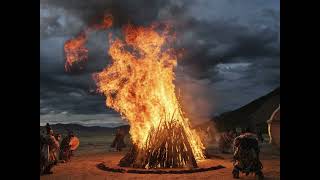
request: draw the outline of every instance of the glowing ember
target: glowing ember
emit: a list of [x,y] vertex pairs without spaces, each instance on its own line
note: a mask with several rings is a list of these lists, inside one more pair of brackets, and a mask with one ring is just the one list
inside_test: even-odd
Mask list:
[[[175,78],[174,69],[177,65],[177,54],[173,49],[168,47],[171,40],[176,39],[171,35],[169,25],[163,28],[159,25],[153,25],[149,27],[136,27],[132,25],[126,25],[123,30],[124,40],[117,38],[114,40],[110,40],[110,46],[109,53],[112,59],[112,63],[101,72],[94,75],[99,91],[107,97],[106,101],[106,105],[114,109],[120,113],[123,119],[127,120],[130,125],[130,133],[132,140],[138,151],[146,151],[150,146],[150,140],[159,141],[153,133],[160,132],[170,132],[171,139],[164,140],[158,143],[165,143],[164,146],[168,151],[177,152],[179,162],[183,153],[191,150],[192,155],[197,161],[205,158],[203,153],[204,147],[197,133],[191,129],[189,120],[183,116],[183,113],[175,93],[175,86],[173,82]],[[169,150],[168,143],[177,138],[173,136],[181,137],[178,139],[185,139],[181,146],[182,150],[173,149]],[[148,161],[144,167],[151,165]],[[159,137],[167,138],[162,136]]]
[[84,31],[80,33],[76,37],[65,42],[64,46],[65,58],[65,71],[68,72],[72,72],[76,70],[82,70],[86,64],[86,63],[88,59],[88,50],[85,46],[85,45],[87,41],[87,35],[89,32],[98,30],[103,29],[101,30],[106,29],[112,26],[112,16],[110,15],[106,15],[103,20],[103,22],[99,24],[95,24],[91,26]]

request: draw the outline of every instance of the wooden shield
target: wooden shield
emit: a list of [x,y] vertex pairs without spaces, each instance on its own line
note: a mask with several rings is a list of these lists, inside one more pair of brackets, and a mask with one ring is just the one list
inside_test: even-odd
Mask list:
[[80,143],[79,139],[78,138],[74,136],[75,137],[71,138],[69,145],[71,146],[70,149],[71,150],[76,150],[78,147]]

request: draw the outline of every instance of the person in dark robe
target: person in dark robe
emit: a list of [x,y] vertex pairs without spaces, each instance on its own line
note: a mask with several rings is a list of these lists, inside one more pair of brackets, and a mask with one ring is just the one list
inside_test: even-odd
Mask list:
[[116,149],[116,151],[122,151],[122,148],[125,148],[126,146],[124,142],[125,132],[123,130],[119,129],[116,130],[115,138],[111,145],[111,147]]
[[47,174],[51,172],[51,167],[52,169],[53,164],[50,164],[49,159],[49,150],[48,143],[43,132],[43,134],[40,133],[40,175],[45,174]]
[[233,145],[234,152],[233,157],[233,164],[234,168],[232,172],[233,176],[233,177],[238,179],[239,177],[240,172],[244,173],[247,175],[251,173],[255,174],[258,180],[262,180],[264,177],[262,170],[263,167],[259,157],[260,149],[257,136],[248,129],[247,128],[246,132],[235,138]]

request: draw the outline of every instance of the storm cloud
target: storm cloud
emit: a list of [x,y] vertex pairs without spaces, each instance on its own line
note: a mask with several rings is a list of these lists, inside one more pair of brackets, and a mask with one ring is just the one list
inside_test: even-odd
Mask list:
[[40,103],[40,116],[42,120],[56,117],[61,117],[66,114],[117,114],[111,110],[105,107],[105,98],[92,93],[95,87],[91,74],[100,70],[108,64],[107,48],[108,48],[106,32],[94,32],[89,35],[89,41],[87,45],[89,49],[89,64],[83,73],[70,76],[64,72],[63,43],[91,24],[100,20],[105,13],[112,13],[115,19],[115,26],[111,31],[118,33],[122,25],[129,22],[139,25],[146,25],[156,21],[165,21],[170,20],[177,33],[178,38],[177,46],[183,48],[185,53],[179,62],[176,81],[177,89],[181,89],[183,104],[195,119],[208,119],[214,114],[220,113],[237,108],[267,93],[280,85],[280,34],[279,1],[275,0],[266,1],[262,0],[200,0],[196,1],[186,0],[160,0],[156,1],[140,0],[133,1],[125,0],[71,0],[67,1],[59,0],[40,0],[40,7]]

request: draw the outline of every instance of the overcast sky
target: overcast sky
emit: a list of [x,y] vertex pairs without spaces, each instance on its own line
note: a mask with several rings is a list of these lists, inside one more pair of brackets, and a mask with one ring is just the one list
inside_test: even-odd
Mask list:
[[178,36],[178,44],[186,50],[176,70],[177,78],[175,82],[177,88],[181,90],[183,107],[196,123],[208,120],[211,116],[240,107],[280,86],[280,35],[279,0],[199,0],[195,1],[187,0],[160,0],[156,1],[142,0],[90,0],[40,0],[40,7],[40,96],[40,123],[52,122],[73,123],[81,123],[87,125],[117,126],[123,122],[115,112],[105,107],[105,98],[89,93],[90,89],[94,89],[94,84],[91,78],[91,74],[100,70],[108,63],[107,50],[108,46],[106,32],[94,32],[89,35],[89,41],[87,45],[89,49],[89,62],[84,72],[80,74],[70,76],[64,72],[63,43],[75,35],[90,23],[100,20],[106,11],[112,12],[117,22],[112,31],[118,32],[120,27],[129,21],[139,25],[147,25],[154,21],[170,20],[173,24]]

